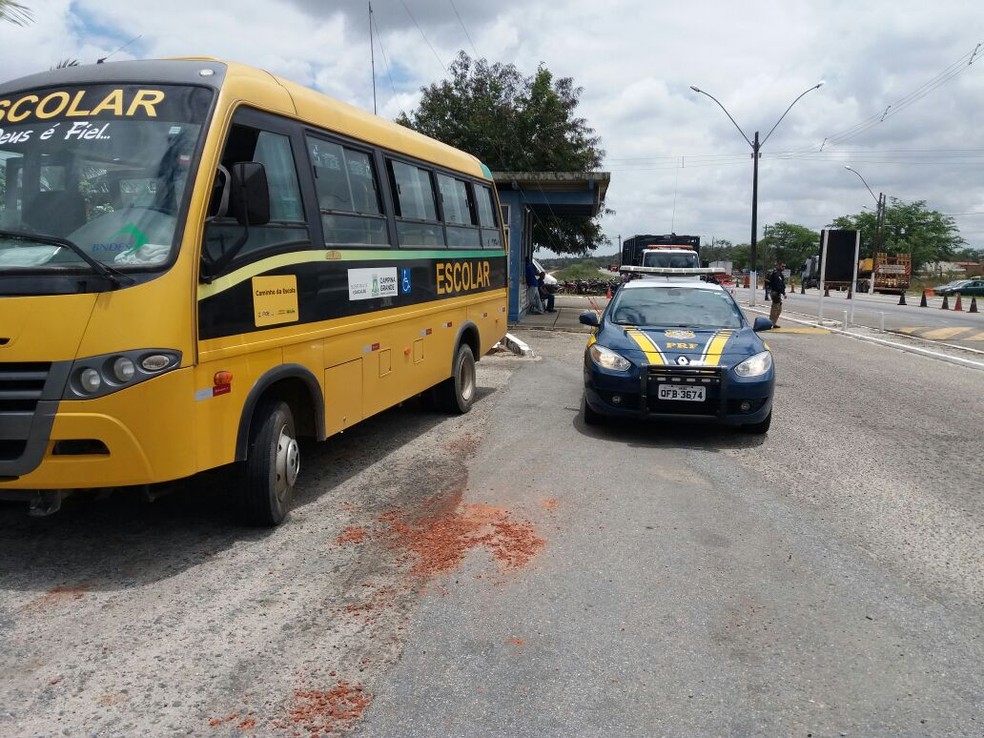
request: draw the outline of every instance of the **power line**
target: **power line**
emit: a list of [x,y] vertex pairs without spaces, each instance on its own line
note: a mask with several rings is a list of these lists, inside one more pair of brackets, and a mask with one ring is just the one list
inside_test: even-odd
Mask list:
[[469,33],[463,22],[461,17],[455,5],[454,0],[449,0],[450,4],[465,35],[476,57],[480,56]]
[[871,116],[845,130],[826,137],[821,147],[826,144],[839,145],[860,135],[876,125],[898,114],[968,69],[977,59],[982,43],[978,43],[972,51],[964,55],[912,92],[887,105],[883,112]]
[[405,1],[401,0],[401,3],[405,9],[408,15],[420,33],[423,39],[434,55],[443,69],[447,72],[449,71],[447,67],[441,59],[433,45],[431,44],[423,30],[411,12]]

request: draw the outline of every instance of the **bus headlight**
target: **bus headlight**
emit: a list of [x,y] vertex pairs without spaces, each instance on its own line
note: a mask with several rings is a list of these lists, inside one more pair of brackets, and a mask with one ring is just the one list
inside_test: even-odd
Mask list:
[[92,368],[86,368],[79,373],[79,384],[81,389],[86,393],[92,395],[98,392],[102,384],[102,379],[98,371]]
[[63,394],[63,399],[88,399],[104,396],[147,380],[179,367],[181,362],[181,353],[173,350],[149,349],[139,349],[76,360],[69,375],[69,380]]
[[121,383],[126,383],[133,379],[136,372],[134,362],[129,358],[124,356],[116,359],[113,363],[112,367],[115,378]]

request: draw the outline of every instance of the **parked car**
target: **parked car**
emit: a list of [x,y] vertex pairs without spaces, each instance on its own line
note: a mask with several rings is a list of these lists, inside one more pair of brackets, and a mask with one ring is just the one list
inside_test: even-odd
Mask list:
[[965,279],[958,279],[960,280],[955,280],[948,283],[934,288],[934,294],[942,296],[955,294],[957,288],[973,280]]
[[732,296],[722,286],[697,279],[687,280],[636,279],[622,285],[599,317],[593,310],[581,314],[580,322],[595,328],[584,353],[583,420],[591,426],[612,418],[635,418],[668,421],[683,420],[736,426],[751,433],[767,433],[771,423],[775,377],[771,353],[757,333],[774,327],[771,321],[760,315],[751,326]]
[[963,296],[968,296],[972,297],[979,296],[984,296],[984,277],[964,280],[949,292],[944,294],[954,295],[959,294]]

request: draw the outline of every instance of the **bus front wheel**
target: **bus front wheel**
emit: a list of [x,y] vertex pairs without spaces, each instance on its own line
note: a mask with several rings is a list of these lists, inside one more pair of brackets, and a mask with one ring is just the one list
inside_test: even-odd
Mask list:
[[258,408],[253,421],[248,455],[243,468],[243,483],[240,493],[241,510],[246,523],[259,526],[272,526],[281,523],[289,512],[294,487],[300,468],[299,450],[293,417],[289,406],[284,401],[268,401]]
[[469,411],[473,403],[476,391],[476,381],[475,358],[469,345],[463,343],[458,347],[453,364],[452,376],[435,387],[435,398],[439,407],[448,412],[456,414],[463,414]]

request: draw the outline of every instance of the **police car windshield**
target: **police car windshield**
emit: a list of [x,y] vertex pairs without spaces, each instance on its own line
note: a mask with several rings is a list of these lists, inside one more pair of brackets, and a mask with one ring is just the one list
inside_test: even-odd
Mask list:
[[739,328],[743,325],[740,312],[728,294],[718,290],[664,286],[650,288],[620,289],[611,304],[611,320],[620,325],[643,326],[713,328]]
[[[170,86],[95,85],[25,91],[6,96],[0,125],[0,230],[50,239],[33,243],[23,238],[0,241],[0,275],[91,270],[93,261],[118,269],[161,266],[169,260],[178,232],[178,219],[200,135],[212,94],[205,89]],[[50,238],[77,245],[78,249],[61,247]]]

